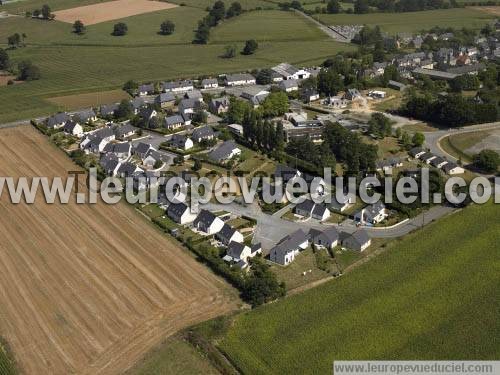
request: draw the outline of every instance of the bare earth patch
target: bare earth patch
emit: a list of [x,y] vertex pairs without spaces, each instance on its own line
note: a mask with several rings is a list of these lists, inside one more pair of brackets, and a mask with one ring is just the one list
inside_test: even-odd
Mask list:
[[[0,333],[8,342],[23,373],[30,374],[120,374],[129,368],[149,350],[180,329],[227,312],[235,307],[233,293],[226,285],[181,248],[139,215],[128,204],[106,205],[101,202],[93,205],[61,204],[47,204],[38,199],[34,204],[11,204],[5,190],[0,199],[0,317]],[[77,169],[68,157],[30,126],[0,130],[0,176],[64,176],[68,170]]]
[[47,98],[46,100],[61,107],[64,110],[73,110],[81,108],[99,106],[105,104],[110,104],[119,102],[123,99],[129,99],[130,97],[127,93],[122,90],[111,90],[107,91],[87,93]]
[[496,16],[500,16],[500,6],[477,6],[475,7],[470,7],[473,9],[485,12]]
[[117,0],[113,1],[67,9],[54,12],[56,16],[56,20],[69,23],[73,23],[77,20],[81,20],[86,25],[91,25],[99,23],[123,18],[135,15],[163,10],[170,9],[178,6],[177,5],[165,2],[144,0]]
[[0,75],[0,86],[6,86],[10,80],[14,81],[15,84],[21,83],[21,81],[15,81],[16,77],[12,75]]

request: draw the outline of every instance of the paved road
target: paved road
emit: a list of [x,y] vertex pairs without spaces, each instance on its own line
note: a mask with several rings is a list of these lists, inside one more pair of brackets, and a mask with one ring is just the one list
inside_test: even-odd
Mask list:
[[444,138],[451,135],[458,134],[487,130],[496,129],[500,128],[500,122],[496,122],[494,123],[489,123],[485,124],[473,125],[461,128],[450,129],[433,132],[425,132],[424,134],[426,139],[425,141],[425,145],[433,154],[441,156],[453,161],[458,159],[444,151],[440,145],[440,141]]
[[[317,228],[321,229],[328,225],[332,225],[346,232],[354,232],[358,227],[350,220],[343,222],[340,226],[337,224],[322,224],[317,221],[313,220],[298,223],[282,219],[279,217],[267,214],[261,211],[256,202],[251,205],[242,205],[235,203],[228,205],[210,203],[203,206],[203,208],[213,211],[227,211],[240,216],[244,215],[257,220],[257,225],[254,236],[254,242],[261,242],[264,249],[268,250],[274,246],[278,241],[287,235],[298,229],[306,231],[312,228]],[[390,228],[379,228],[363,227],[372,238],[395,238],[403,236],[417,229],[453,212],[453,208],[445,206],[434,206],[428,211],[413,218],[398,226]]]

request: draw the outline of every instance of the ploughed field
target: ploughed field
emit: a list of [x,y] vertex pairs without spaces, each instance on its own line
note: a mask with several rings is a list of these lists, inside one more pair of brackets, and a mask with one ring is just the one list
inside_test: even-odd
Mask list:
[[[21,370],[28,374],[118,374],[129,368],[150,349],[168,336],[186,326],[225,313],[234,308],[233,294],[223,283],[175,243],[171,241],[126,204],[108,205],[101,202],[94,205],[78,205],[72,200],[70,204],[46,204],[38,194],[35,204],[11,204],[6,190],[0,198],[0,323],[0,334],[8,343]],[[65,176],[68,170],[77,169],[67,156],[30,126],[0,130],[0,176]]]

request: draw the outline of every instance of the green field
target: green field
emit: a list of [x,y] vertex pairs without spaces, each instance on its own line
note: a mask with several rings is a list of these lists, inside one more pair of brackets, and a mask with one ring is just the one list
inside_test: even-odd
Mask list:
[[490,204],[481,206],[472,206],[412,234],[400,241],[393,241],[382,254],[340,278],[303,293],[238,316],[219,346],[243,373],[267,374],[300,373],[304,374],[330,373],[333,360],[366,359],[498,359],[500,355],[500,302],[499,296],[500,276],[500,211],[498,206]]
[[496,17],[485,12],[473,9],[465,8],[455,8],[457,9],[436,10],[416,12],[400,13],[373,13],[360,15],[352,14],[340,14],[336,15],[328,14],[315,15],[324,23],[330,25],[359,24],[375,26],[379,25],[383,31],[390,33],[407,32],[417,32],[425,29],[429,29],[435,26],[460,28],[464,27],[473,28],[480,28]]
[[[28,46],[9,52],[13,61],[28,59],[40,67],[43,78],[38,81],[0,87],[0,121],[10,121],[44,115],[59,109],[56,105],[45,100],[51,97],[113,89],[121,86],[126,80],[135,79],[140,81],[159,80],[243,71],[247,69],[270,66],[285,61],[302,65],[319,63],[340,51],[354,47],[334,42],[319,32],[315,25],[305,22],[303,18],[291,12],[273,11],[251,12],[223,23],[213,30],[213,37],[209,45],[191,45],[196,22],[205,14],[200,8],[180,7],[175,9],[125,18],[130,33],[123,37],[113,37],[109,35],[114,21],[90,26],[86,35],[80,37],[70,33],[71,25],[59,22],[46,22],[18,17],[0,20],[0,42],[13,32],[26,33]],[[259,49],[255,55],[249,56],[238,55],[234,60],[220,58],[226,43],[236,43],[239,48],[243,48],[244,40],[253,38],[259,41]],[[170,36],[157,35],[159,25],[166,17],[176,23],[176,33]],[[298,30],[298,35],[289,31]]]

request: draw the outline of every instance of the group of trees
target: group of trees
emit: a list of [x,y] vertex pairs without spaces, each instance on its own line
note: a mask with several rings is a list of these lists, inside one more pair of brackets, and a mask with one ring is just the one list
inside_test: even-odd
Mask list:
[[41,9],[36,9],[32,12],[28,11],[24,15],[28,18],[34,17],[35,18],[40,18],[46,20],[51,20],[55,19],[55,13],[54,15],[51,11],[50,5],[44,4]]
[[28,36],[24,33],[20,34],[19,33],[15,33],[7,37],[7,43],[10,48],[18,48],[24,46],[25,46],[25,40]]
[[496,103],[479,103],[473,99],[463,97],[460,95],[452,94],[436,99],[429,95],[424,95],[410,94],[400,111],[405,115],[427,121],[451,127],[458,127],[469,124],[491,122],[496,121],[498,116],[498,111]]
[[10,67],[10,58],[8,54],[4,49],[0,48],[0,70],[8,70]]
[[392,124],[389,118],[381,113],[377,112],[372,114],[371,118],[368,123],[369,127],[368,130],[370,134],[373,134],[381,138],[384,138],[392,135]]
[[18,79],[22,81],[31,81],[40,79],[41,77],[40,69],[30,61],[29,60],[25,60],[18,63]]
[[437,9],[445,9],[459,6],[455,0],[446,1],[442,0],[421,0],[417,1],[411,0],[355,0],[354,13],[365,13],[369,12],[371,7],[383,12],[410,12]]
[[[251,55],[255,53],[258,48],[258,42],[252,39],[251,40],[247,40],[243,49],[240,54],[247,55]],[[236,56],[237,52],[237,46],[233,44],[234,45],[229,45],[225,46],[224,52],[222,56],[222,57],[227,58],[233,58]]]
[[198,22],[198,27],[195,33],[193,43],[200,44],[205,44],[208,42],[210,34],[210,29],[216,26],[220,21],[240,15],[243,11],[240,2],[233,2],[227,10],[223,1],[219,0],[214,3],[213,7],[206,10],[210,13]]
[[474,156],[474,162],[477,167],[482,170],[486,172],[493,173],[497,172],[500,165],[500,156],[495,150],[485,149],[480,152]]
[[327,142],[324,142],[320,144],[316,144],[307,137],[301,138],[292,138],[287,144],[285,150],[287,154],[313,165],[315,169],[321,170],[324,168],[332,168],[334,171],[336,164],[335,156],[331,153],[331,148]]

